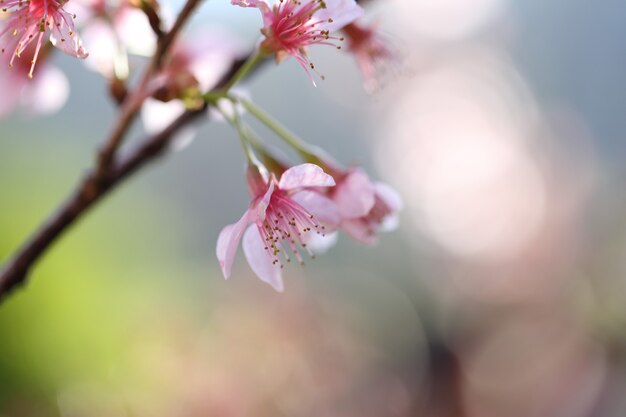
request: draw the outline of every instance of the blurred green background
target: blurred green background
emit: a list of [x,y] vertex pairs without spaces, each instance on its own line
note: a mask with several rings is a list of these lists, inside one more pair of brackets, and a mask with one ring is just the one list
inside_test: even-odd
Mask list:
[[[234,133],[225,124],[205,123],[192,144],[148,167],[110,195],[55,244],[37,266],[28,284],[0,305],[0,417],[80,416],[451,416],[626,416],[626,287],[626,235],[624,178],[626,85],[626,8],[621,1],[554,0],[550,2],[491,0],[387,0],[372,6],[371,17],[379,21],[400,58],[383,77],[381,89],[370,96],[364,92],[351,57],[319,48],[311,53],[326,79],[315,89],[295,62],[264,68],[247,86],[254,100],[306,140],[322,146],[344,163],[361,163],[372,175],[396,187],[406,200],[398,231],[383,235],[378,247],[363,247],[343,236],[335,249],[300,268],[293,265],[285,270],[286,292],[280,295],[253,276],[240,253],[231,279],[224,282],[213,252],[219,229],[238,218],[247,204],[240,149]],[[82,173],[91,166],[94,150],[110,128],[115,113],[102,80],[73,60],[58,56],[55,61],[67,72],[72,88],[68,104],[54,116],[36,119],[20,113],[0,121],[1,259],[6,259],[73,189]],[[231,25],[253,46],[259,22],[253,11],[235,10],[224,1],[209,1],[193,24]],[[258,131],[276,145],[269,131]]]

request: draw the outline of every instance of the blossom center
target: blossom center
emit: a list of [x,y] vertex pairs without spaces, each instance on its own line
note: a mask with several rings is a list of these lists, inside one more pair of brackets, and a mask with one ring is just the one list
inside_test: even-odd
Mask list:
[[267,50],[277,53],[277,61],[288,55],[294,56],[302,66],[306,68],[315,69],[314,65],[307,56],[305,50],[307,46],[316,44],[329,45],[341,49],[337,42],[344,41],[342,37],[331,36],[329,30],[325,28],[325,24],[332,23],[334,19],[330,18],[325,20],[317,19],[314,14],[320,10],[328,8],[324,0],[280,0],[272,9],[269,26],[262,29],[262,33],[267,37],[262,46]]
[[281,258],[288,262],[292,261],[289,255],[290,251],[300,263],[304,264],[300,250],[308,253],[311,258],[315,257],[306,244],[308,233],[315,233],[325,236],[325,227],[319,224],[310,213],[295,201],[284,195],[280,191],[276,191],[272,196],[266,211],[264,220],[257,222],[259,232],[265,243],[265,249],[269,256],[273,258],[272,264],[283,266]]
[[[9,48],[11,55],[9,62],[9,67],[14,67],[15,58],[20,58],[29,45],[34,42],[35,47],[30,63],[28,77],[32,78],[35,66],[43,41],[43,37],[46,31],[63,26],[74,28],[72,19],[76,17],[61,10],[66,1],[50,0],[0,0],[1,11],[11,15],[0,33],[0,37],[8,33],[15,39],[15,44]],[[74,36],[73,29],[66,30],[66,35],[70,37]],[[63,43],[69,39],[62,37],[58,40]],[[3,55],[7,52],[4,47],[0,51]]]

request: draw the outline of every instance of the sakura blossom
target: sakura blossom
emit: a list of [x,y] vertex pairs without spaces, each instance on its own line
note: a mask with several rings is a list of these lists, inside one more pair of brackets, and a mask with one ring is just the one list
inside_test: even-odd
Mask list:
[[[372,63],[385,55],[386,49],[374,29],[354,22],[365,13],[355,0],[230,0],[242,15],[248,12],[240,8],[257,8],[263,19],[260,42],[244,44],[224,23],[209,21],[188,29],[191,17],[200,17],[201,0],[186,0],[176,16],[168,14],[167,5],[153,0],[51,0],[0,0],[0,63],[12,68],[0,73],[0,118],[23,106],[27,113],[48,113],[60,108],[68,97],[69,81],[49,61],[56,48],[73,57],[88,58],[85,46],[94,53],[85,65],[102,76],[100,89],[82,82],[83,92],[104,91],[110,96],[114,116],[82,181],[50,223],[43,224],[24,247],[0,271],[0,298],[24,282],[31,267],[62,232],[114,187],[157,158],[187,146],[197,134],[201,122],[227,122],[239,138],[248,166],[246,177],[251,196],[249,207],[238,221],[223,228],[217,239],[216,252],[224,277],[229,278],[240,242],[251,269],[260,279],[278,291],[283,291],[282,268],[293,260],[303,265],[307,255],[313,258],[334,244],[340,228],[364,243],[374,243],[377,233],[392,223],[401,205],[399,197],[386,185],[372,182],[360,169],[339,169],[328,159],[309,152],[318,148],[300,139],[251,100],[242,84],[272,56],[278,63],[292,56],[311,78],[318,73],[308,54],[309,45],[324,45],[341,50],[346,39],[348,48],[363,63],[365,78],[373,77]],[[256,129],[257,121],[285,141],[292,154],[278,160],[270,143]],[[134,140],[137,118],[143,122],[143,132]],[[294,156],[305,163],[294,166]],[[80,15],[80,28],[74,21]],[[82,110],[92,112],[91,105]]]
[[339,49],[344,38],[331,35],[331,33],[342,28],[363,15],[363,9],[353,0],[280,0],[272,6],[265,0],[231,0],[231,4],[243,7],[255,7],[261,11],[264,26],[261,32],[265,37],[261,45],[261,50],[266,52],[275,54],[276,62],[279,63],[289,56],[294,57],[303,68],[309,73],[309,69],[316,69],[308,56],[306,48],[312,45],[326,45],[335,47]]
[[[196,31],[185,37],[178,39],[164,65],[152,84],[154,94],[145,100],[141,109],[141,118],[146,132],[154,134],[159,132],[183,113],[186,109],[185,100],[213,89],[235,61],[243,56],[245,49],[235,36],[222,28],[214,27]],[[198,130],[196,126],[187,126],[178,133],[170,148],[174,150],[181,150],[191,143]],[[235,111],[242,112],[239,108],[235,109],[230,101],[224,100],[225,110],[231,113]],[[214,120],[221,120],[222,114],[218,111],[211,109],[209,115]],[[235,92],[246,97],[247,92],[235,88]]]
[[157,76],[155,84],[160,84],[159,98],[165,101],[175,98],[180,98],[187,89],[198,89],[202,94],[213,89],[235,61],[242,58],[247,50],[234,34],[222,27],[207,27],[190,33],[178,39],[174,45],[161,70]]
[[340,221],[339,213],[334,203],[328,198],[312,189],[326,189],[335,185],[335,180],[317,165],[306,163],[286,169],[278,181],[272,173],[267,180],[257,169],[249,169],[248,184],[253,198],[249,207],[239,221],[224,228],[218,238],[216,252],[224,277],[229,278],[239,243],[243,237],[243,250],[250,267],[261,280],[269,284],[277,291],[283,291],[284,287],[282,276],[283,261],[290,262],[292,256],[303,265],[302,253],[308,253],[312,258],[314,254],[307,245],[307,240],[310,234],[323,235],[337,227]]
[[376,25],[370,25],[354,22],[345,26],[342,30],[346,37],[348,50],[352,53],[355,58],[364,79],[365,88],[369,91],[375,90],[379,84],[379,78],[386,65],[397,59],[392,49],[389,44],[381,35]]
[[392,230],[397,226],[397,216],[402,207],[402,200],[398,193],[390,186],[381,182],[372,182],[364,171],[359,168],[353,168],[336,175],[337,185],[330,193],[330,197],[336,205],[342,217],[341,229],[356,240],[366,244],[372,245],[377,242],[377,233]]
[[2,29],[0,33],[0,37],[10,35],[9,41],[5,43],[0,51],[4,54],[10,54],[9,67],[14,66],[15,58],[20,58],[29,45],[34,44],[35,49],[31,59],[28,77],[32,78],[36,64],[42,48],[46,34],[50,31],[49,38],[52,45],[67,54],[82,59],[86,58],[88,54],[75,30],[74,23],[75,15],[71,14],[64,9],[67,1],[47,0],[0,0],[3,12],[8,14],[6,21],[2,22]]
[[84,42],[90,51],[90,59],[85,61],[85,65],[91,70],[98,72],[107,78],[116,78],[124,80],[130,75],[130,66],[129,59],[130,55],[145,57],[152,55],[156,49],[157,38],[145,13],[135,4],[129,0],[122,0],[118,2],[106,2],[102,0],[76,0],[81,8],[81,15],[85,15],[85,26],[81,31]]

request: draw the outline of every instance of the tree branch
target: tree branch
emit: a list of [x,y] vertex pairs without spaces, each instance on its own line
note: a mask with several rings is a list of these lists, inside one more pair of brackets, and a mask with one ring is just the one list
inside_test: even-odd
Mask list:
[[207,109],[200,109],[192,111],[187,111],[161,132],[144,140],[139,146],[103,177],[98,173],[97,168],[88,173],[81,182],[77,189],[49,220],[25,243],[17,253],[6,265],[0,273],[0,302],[14,289],[25,282],[31,269],[44,252],[90,208],[110,191],[149,162],[157,158],[167,149],[173,135],[181,128],[203,113]]
[[[0,272],[0,303],[18,287],[26,283],[29,273],[36,263],[52,244],[94,205],[130,176],[166,152],[175,134],[183,127],[192,122],[205,112],[207,105],[199,109],[186,111],[161,132],[147,137],[125,157],[118,161],[116,155],[145,98],[150,95],[147,88],[153,76],[158,72],[170,48],[183,27],[202,0],[187,0],[170,31],[166,33],[160,33],[159,23],[153,15],[151,24],[158,36],[157,49],[135,89],[127,95],[125,89],[117,96],[122,102],[113,130],[98,152],[96,166],[86,174],[74,192],[59,208],[21,247],[7,262]],[[240,69],[252,55],[252,54],[233,63],[230,69],[216,86],[215,91],[229,86]],[[369,0],[356,0],[360,3],[369,3]]]
[[[165,153],[176,133],[206,111],[207,104],[199,109],[186,111],[161,132],[147,137],[125,157],[117,161],[116,155],[128,130],[147,96],[146,88],[154,74],[159,70],[166,55],[174,40],[201,0],[187,0],[171,30],[159,38],[156,51],[135,90],[123,99],[117,120],[111,133],[99,151],[96,166],[86,174],[74,192],[59,208],[21,247],[7,262],[0,272],[0,302],[4,300],[13,290],[26,283],[29,273],[39,259],[50,247],[64,233],[93,206],[121,183],[146,165]],[[233,78],[252,55],[246,57],[235,62],[215,87],[217,91],[230,85]]]
[[[160,133],[146,137],[140,144],[118,163],[114,164],[102,175],[97,165],[92,171],[88,172],[75,191],[60,207],[56,213],[47,220],[26,242],[6,264],[0,272],[0,301],[4,300],[12,291],[26,282],[31,269],[52,244],[96,203],[126,179],[149,163],[165,153],[173,137],[180,129],[193,121],[206,111],[206,105],[199,109],[186,111]],[[215,88],[219,89],[227,85],[246,61],[247,57],[234,63]]]
[[97,177],[102,180],[106,177],[107,173],[114,161],[117,151],[121,145],[128,129],[136,117],[143,102],[150,93],[147,89],[149,83],[154,75],[160,68],[163,61],[169,49],[182,28],[198,5],[200,4],[201,0],[187,0],[170,31],[158,39],[156,50],[151,60],[143,74],[136,88],[123,102],[113,129],[109,137],[99,151],[97,163],[98,162]]

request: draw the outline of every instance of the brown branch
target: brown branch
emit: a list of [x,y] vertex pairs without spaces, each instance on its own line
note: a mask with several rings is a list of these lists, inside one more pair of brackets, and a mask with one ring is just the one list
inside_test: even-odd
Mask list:
[[182,28],[198,5],[200,4],[201,0],[187,0],[170,31],[158,40],[156,50],[150,62],[136,88],[124,101],[119,111],[118,116],[111,133],[108,138],[98,152],[97,169],[97,176],[100,180],[104,180],[110,168],[114,161],[116,153],[123,142],[125,136],[128,129],[137,116],[143,102],[149,94],[147,90],[148,85],[153,77],[160,68],[163,61],[169,49]]
[[[25,283],[31,269],[52,244],[96,203],[124,180],[161,155],[167,150],[173,136],[183,127],[190,123],[205,111],[206,107],[195,110],[188,110],[179,117],[160,133],[148,137],[141,141],[139,146],[132,151],[118,163],[112,166],[103,177],[99,174],[97,167],[86,175],[75,191],[49,220],[40,227],[6,264],[0,272],[0,302],[16,288]],[[247,59],[242,59],[235,62],[215,88],[219,89],[226,85]]]
[[148,19],[151,28],[155,34],[158,40],[165,36],[165,32],[162,30],[161,25],[162,23],[159,11],[160,9],[158,2],[154,1],[146,0],[141,0],[139,6],[139,7],[144,13]]
[[0,300],[7,296],[16,286],[24,283],[33,265],[50,246],[54,242],[92,206],[120,183],[145,165],[159,156],[167,149],[173,135],[182,127],[203,113],[204,109],[185,112],[164,130],[158,134],[148,138],[126,158],[104,176],[100,177],[96,169],[89,173],[83,180],[75,192],[61,207],[18,252],[16,256],[7,264],[0,274]]
[[4,268],[0,274],[0,300],[4,299],[16,286],[24,283],[32,266],[50,246],[55,241],[79,218],[92,206],[120,183],[146,164],[159,156],[167,149],[172,137],[175,133],[202,113],[206,109],[199,109],[185,112],[164,130],[158,134],[149,137],[115,167],[107,173],[106,177],[100,177],[96,169],[88,173],[75,192],[61,207],[23,246],[18,253]]
[[[120,161],[116,161],[116,154],[131,124],[135,118],[145,97],[145,89],[152,77],[160,68],[163,60],[178,34],[201,0],[187,0],[171,30],[159,38],[157,50],[136,89],[124,99],[114,129],[99,152],[96,166],[92,171],[88,172],[75,191],[60,207],[21,247],[0,271],[0,301],[4,300],[12,291],[26,282],[31,269],[52,244],[95,204],[126,179],[143,167],[165,153],[173,137],[180,129],[193,121],[206,110],[206,106],[196,110],[188,110],[159,133],[145,138],[139,145]],[[234,63],[214,89],[219,90],[228,85],[251,55]]]
[[151,66],[154,70],[160,68],[162,62],[168,50],[171,46],[176,37],[193,12],[200,3],[201,0],[187,0],[186,4],[178,15],[174,24],[168,33],[160,39],[157,45],[157,50],[155,53]]
[[115,164],[116,154],[148,93],[147,86],[160,68],[164,58],[175,39],[201,0],[187,0],[170,31],[158,37],[157,48],[138,85],[130,95],[123,100],[118,116],[111,133],[99,151],[96,167],[86,175],[75,192],[59,209],[20,249],[14,257],[5,266],[0,273],[0,300],[25,281],[31,268],[52,243],[59,237],[96,202],[104,196],[120,182],[148,162],[160,155],[166,148],[173,134],[203,111],[201,110],[187,111],[162,132],[146,139],[139,148],[118,164]]

